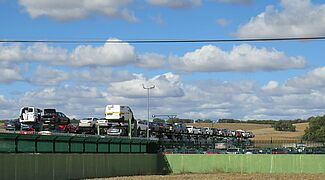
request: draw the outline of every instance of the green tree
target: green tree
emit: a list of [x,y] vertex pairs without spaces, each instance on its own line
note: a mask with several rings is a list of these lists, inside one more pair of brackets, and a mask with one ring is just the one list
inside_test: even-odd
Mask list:
[[164,119],[156,118],[155,119],[154,117],[153,122],[162,123],[166,122],[165,121]]
[[320,142],[325,142],[325,115],[323,116],[312,117],[308,118],[309,124],[309,128],[306,129],[303,138],[304,140]]
[[277,131],[289,131],[293,132],[296,131],[296,128],[290,120],[279,120],[281,121],[277,121],[271,126]]

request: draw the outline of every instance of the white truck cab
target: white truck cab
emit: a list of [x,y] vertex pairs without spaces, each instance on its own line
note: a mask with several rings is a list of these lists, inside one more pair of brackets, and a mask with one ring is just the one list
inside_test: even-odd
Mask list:
[[41,120],[41,116],[42,110],[39,109],[34,107],[25,107],[21,108],[21,109],[19,121],[22,123],[35,122],[37,122]]
[[107,120],[112,121],[116,121],[125,122],[132,121],[133,119],[133,113],[129,106],[113,105],[107,105],[105,111],[105,116]]

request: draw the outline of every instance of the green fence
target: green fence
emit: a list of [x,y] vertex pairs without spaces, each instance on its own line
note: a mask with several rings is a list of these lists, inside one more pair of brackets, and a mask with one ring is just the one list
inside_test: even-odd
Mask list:
[[243,154],[216,154],[218,155],[196,154],[187,155],[179,154],[172,154],[170,155],[166,155],[166,159],[169,167],[173,173],[190,173],[188,172],[196,173],[219,172],[232,172],[251,173],[255,172],[260,173],[325,173],[325,155],[287,155],[279,155],[253,154],[249,155]]
[[141,139],[131,138],[133,139],[125,138],[101,136],[90,136],[68,135],[36,135],[32,134],[28,135],[24,135],[11,133],[0,133],[0,153],[157,153],[158,148],[157,141],[153,140]]
[[79,179],[101,177],[123,176],[138,175],[161,174],[163,169],[159,163],[160,156],[156,154],[71,154],[56,154],[52,153],[48,154],[47,153],[37,154],[0,154],[0,180],[9,180],[13,179],[18,180],[34,180],[41,179],[39,180],[48,179]]

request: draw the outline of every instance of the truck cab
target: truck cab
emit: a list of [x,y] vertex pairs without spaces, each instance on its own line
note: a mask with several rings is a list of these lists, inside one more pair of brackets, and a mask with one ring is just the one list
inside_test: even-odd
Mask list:
[[115,121],[123,123],[127,123],[130,119],[130,121],[134,121],[133,114],[132,110],[128,106],[114,105],[107,105],[105,111],[105,116],[107,120],[111,121]]
[[42,110],[39,109],[34,107],[24,107],[22,108],[21,108],[19,121],[22,123],[26,123],[39,122],[41,120],[41,116]]

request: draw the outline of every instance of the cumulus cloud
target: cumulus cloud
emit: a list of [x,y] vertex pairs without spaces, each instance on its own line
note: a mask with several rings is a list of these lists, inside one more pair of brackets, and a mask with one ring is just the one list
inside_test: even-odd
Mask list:
[[325,35],[325,4],[314,4],[309,0],[281,0],[282,9],[276,9],[274,6],[270,5],[266,7],[265,11],[261,13],[256,16],[251,18],[249,22],[241,26],[235,34],[239,37],[244,38],[261,38],[284,37],[300,37],[317,36],[321,36]]
[[45,86],[52,86],[61,84],[65,82],[75,82],[81,85],[87,85],[106,86],[110,83],[114,82],[127,81],[135,77],[125,70],[120,71],[114,70],[109,67],[98,67],[100,66],[84,68],[83,69],[77,68],[78,69],[72,68],[67,70],[65,69],[56,69],[56,67],[39,65],[36,69],[30,71],[33,71],[27,79],[28,82],[33,84]]
[[172,8],[185,8],[197,6],[201,5],[202,1],[203,0],[146,0],[149,4],[158,6],[162,6]]
[[288,86],[297,88],[302,89],[310,89],[308,90],[314,89],[325,88],[325,67],[319,67],[309,72],[305,75],[292,78],[287,81],[286,81],[285,85]]
[[167,59],[164,55],[159,54],[155,53],[146,53],[138,55],[136,63],[137,66],[143,68],[162,68],[166,65]]
[[0,62],[0,82],[10,83],[11,82],[22,80],[24,79],[21,74],[20,69],[18,66],[10,65],[5,64]]
[[[146,86],[155,85],[154,89],[150,90],[150,100],[151,114],[177,114],[180,118],[209,119],[229,118],[248,119],[287,119],[306,118],[315,115],[323,114],[325,107],[325,89],[321,84],[324,78],[321,74],[325,72],[325,67],[321,67],[313,70],[306,74],[289,79],[282,83],[272,80],[260,86],[256,82],[250,81],[222,81],[212,80],[182,81],[178,74],[170,73],[166,73],[149,78],[141,74],[136,75],[133,79],[108,84],[108,88],[97,88],[90,85],[67,85],[52,87],[47,86],[30,90],[23,94],[20,94],[18,100],[13,100],[5,96],[0,96],[0,106],[7,107],[10,111],[0,114],[0,118],[14,114],[14,110],[18,111],[20,106],[34,106],[42,108],[53,107],[58,109],[73,117],[81,117],[90,115],[99,116],[103,116],[104,108],[107,104],[117,104],[128,105],[133,109],[136,118],[146,118],[146,113],[147,91],[141,87],[143,83]],[[303,84],[296,84],[300,80]]]
[[[112,43],[108,42],[101,46],[81,45],[76,47],[70,52],[66,49],[60,47],[52,46],[42,43],[36,43],[28,46],[26,45],[17,44],[13,45],[9,44],[4,45],[0,45],[0,61],[8,61],[12,62],[25,61],[42,61],[57,65],[87,66],[97,65],[112,66],[117,66],[131,64],[135,63],[136,56],[135,51],[133,46],[127,43]],[[107,41],[120,41],[120,40],[112,38]]]
[[232,50],[228,52],[221,49],[215,46],[211,45],[206,45],[192,52],[187,52],[183,57],[171,56],[169,59],[171,66],[176,69],[186,71],[218,72],[223,71],[268,71],[281,70],[293,68],[304,68],[306,63],[303,57],[298,56],[296,57],[290,57],[286,56],[283,52],[280,52],[274,49],[260,48],[253,47],[247,44],[243,44],[238,46],[234,46]]
[[129,73],[129,72],[125,70],[119,71],[114,71],[112,68],[108,67],[91,67],[84,70],[79,70],[71,72],[71,75],[73,79],[80,83],[93,84],[97,84],[106,85],[106,86],[111,83],[114,82],[126,81],[134,78],[134,75],[130,74]]
[[121,82],[111,83],[108,89],[108,91],[115,95],[117,95],[125,97],[145,97],[146,95],[146,90],[142,88],[144,87],[141,85],[145,85],[145,87],[154,85],[155,87],[154,91],[150,92],[153,97],[177,97],[182,96],[185,94],[184,93],[181,86],[182,86],[179,75],[178,75],[171,73],[166,73],[162,75],[158,75],[150,79],[146,79],[143,75],[140,74],[135,77],[137,78],[127,81]]
[[[55,108],[59,111],[63,111],[66,115],[74,117],[92,116],[95,115],[96,109],[100,107],[104,107],[105,103],[105,99],[103,95],[97,88],[93,87],[79,86],[74,86],[67,85],[60,87],[50,87],[40,88],[33,90],[27,92],[23,94],[17,103],[18,107],[27,106],[35,106],[41,108]],[[99,114],[104,114],[104,110],[103,112]]]
[[70,1],[62,0],[55,0],[57,1],[47,0],[38,1],[30,0],[19,0],[20,5],[23,7],[32,18],[35,18],[43,16],[48,16],[61,21],[71,20],[84,18],[90,16],[94,13],[99,14],[106,16],[110,18],[122,18],[132,22],[138,21],[135,15],[127,9],[127,6],[132,3],[132,0],[97,0],[96,1],[92,0],[68,0]]
[[[104,45],[99,47],[95,47],[88,45],[81,45],[75,48],[73,52],[72,52],[70,56],[72,64],[77,66],[94,65],[99,65],[116,66],[130,64],[134,62],[135,60],[135,54],[134,47],[127,43],[105,43]],[[114,39],[108,39],[111,41],[118,41],[120,40]]]
[[31,83],[43,85],[55,85],[59,83],[70,79],[71,77],[69,73],[62,70],[55,69],[43,66],[42,67],[41,65],[37,67],[35,71],[29,79],[28,81]]

